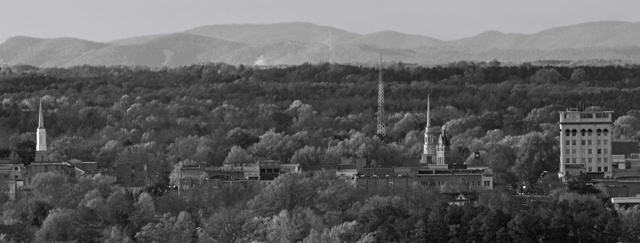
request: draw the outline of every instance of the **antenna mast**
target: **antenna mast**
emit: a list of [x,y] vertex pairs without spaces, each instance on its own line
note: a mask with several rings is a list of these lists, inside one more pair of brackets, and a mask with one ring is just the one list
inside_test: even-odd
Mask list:
[[382,56],[380,52],[379,74],[378,91],[378,109],[377,130],[377,134],[382,138],[386,137],[386,131],[383,119],[384,117],[384,92],[383,71]]

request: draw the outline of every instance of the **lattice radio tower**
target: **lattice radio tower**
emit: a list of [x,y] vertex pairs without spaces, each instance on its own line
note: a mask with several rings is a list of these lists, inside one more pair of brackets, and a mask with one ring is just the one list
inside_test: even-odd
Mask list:
[[380,52],[379,74],[378,91],[378,109],[377,130],[377,135],[381,137],[382,138],[386,137],[386,131],[384,121],[384,92],[383,71],[382,56]]

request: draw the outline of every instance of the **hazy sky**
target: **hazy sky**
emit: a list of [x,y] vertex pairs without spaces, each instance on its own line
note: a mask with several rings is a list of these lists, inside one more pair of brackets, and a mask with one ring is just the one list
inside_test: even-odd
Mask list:
[[423,35],[445,40],[469,37],[487,30],[497,30],[502,32],[531,33],[552,27],[593,21],[612,20],[640,22],[640,0],[597,1],[593,0],[445,0],[438,1],[424,0],[232,0],[225,1],[209,0],[109,0],[102,1],[88,0],[3,0],[0,4],[0,42],[11,36],[20,35],[38,37],[74,37],[102,42],[134,36],[176,32],[204,25],[235,23],[271,23],[299,21],[331,26],[363,34],[385,30],[390,30]]

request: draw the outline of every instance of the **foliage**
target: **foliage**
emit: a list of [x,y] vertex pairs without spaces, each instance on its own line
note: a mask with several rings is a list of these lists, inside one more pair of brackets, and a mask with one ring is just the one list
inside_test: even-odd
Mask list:
[[[35,152],[34,129],[37,125],[37,99],[42,97],[51,158],[64,161],[74,159],[98,161],[102,173],[113,175],[116,165],[138,163],[147,165],[146,183],[160,187],[177,181],[179,169],[186,164],[215,166],[264,158],[307,165],[338,164],[342,157],[364,159],[367,166],[414,166],[421,155],[428,93],[431,97],[431,122],[435,131],[445,125],[452,143],[452,159],[463,162],[476,151],[482,156],[472,163],[488,165],[494,172],[496,191],[481,195],[475,205],[456,206],[447,204],[447,198],[435,189],[417,184],[391,197],[369,195],[330,171],[282,175],[268,185],[250,182],[233,184],[207,181],[178,196],[171,191],[163,195],[136,192],[116,185],[106,176],[70,180],[56,173],[40,174],[34,178],[33,187],[20,201],[4,203],[0,233],[8,240],[20,241],[73,240],[84,242],[178,241],[183,242],[247,242],[256,241],[355,242],[359,241],[430,242],[637,242],[637,208],[621,209],[618,214],[600,200],[606,194],[586,181],[569,181],[568,189],[550,176],[558,171],[557,111],[578,106],[586,97],[600,109],[613,110],[615,139],[632,140],[638,138],[640,111],[640,69],[637,65],[617,66],[557,66],[511,65],[497,62],[477,63],[463,61],[441,66],[392,68],[385,71],[387,115],[384,119],[389,134],[384,141],[376,137],[377,71],[371,67],[334,64],[303,65],[278,68],[260,68],[219,64],[207,64],[170,68],[80,66],[68,68],[14,67],[21,72],[1,72],[0,78],[0,135],[7,138],[0,143],[0,158],[29,165]],[[547,196],[524,202],[509,189],[524,184]]]
[[235,146],[233,147],[232,147],[227,157],[223,163],[226,164],[232,164],[230,165],[237,164],[241,164],[250,163],[254,162],[254,161],[251,155],[247,153],[245,149],[244,149],[239,146]]
[[157,223],[150,223],[146,225],[136,234],[136,238],[144,242],[167,242],[174,243],[191,242],[195,230],[195,226],[190,214],[184,211],[182,211],[177,217],[173,217],[169,214],[165,214],[159,219]]

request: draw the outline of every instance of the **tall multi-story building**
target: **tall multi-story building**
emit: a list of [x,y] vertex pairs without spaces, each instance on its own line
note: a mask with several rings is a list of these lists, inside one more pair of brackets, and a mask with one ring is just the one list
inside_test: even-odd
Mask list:
[[575,109],[559,112],[560,120],[559,124],[560,128],[560,176],[574,176],[586,173],[603,173],[604,177],[612,177],[612,134],[613,128],[612,115],[613,111],[579,111]]

